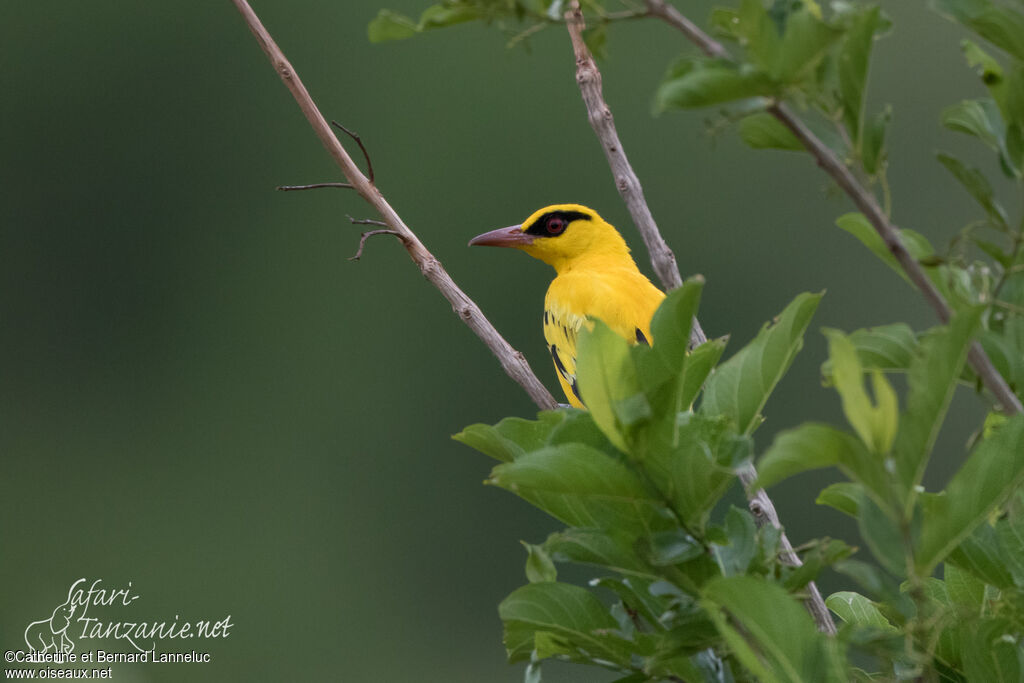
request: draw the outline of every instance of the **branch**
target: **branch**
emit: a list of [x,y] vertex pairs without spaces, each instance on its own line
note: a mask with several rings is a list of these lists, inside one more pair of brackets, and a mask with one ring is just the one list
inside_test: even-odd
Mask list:
[[[872,193],[862,185],[842,160],[813,133],[784,103],[775,102],[766,110],[791,131],[821,167],[843,190],[866,217],[911,280],[919,289],[942,323],[948,323],[953,311],[928,277],[923,268],[908,252],[900,236],[898,228],[892,224]],[[1008,415],[1024,413],[1024,406],[995,368],[979,343],[973,342],[968,353],[968,362]],[[729,58],[728,52],[674,8],[665,4],[663,0],[647,0],[649,11],[679,30],[709,56]]]
[[367,165],[367,175],[370,183],[373,184],[375,181],[374,173],[370,156],[359,135],[346,127],[337,121],[332,120],[331,124],[335,127],[341,130],[351,137],[357,144],[362,152]]
[[[592,70],[596,77],[590,77],[597,82],[591,89],[597,92],[590,97],[597,101],[593,107],[585,91],[584,98],[591,113],[591,121],[604,143],[605,139],[595,122],[595,111],[603,114],[614,138],[609,137],[605,147],[614,139],[614,148],[621,150],[611,119],[611,115],[600,96],[600,75],[582,40],[582,16],[575,2],[574,5],[579,21],[574,29],[574,22],[568,22],[577,56],[578,82],[584,91],[584,69]],[[728,53],[722,45],[706,34],[675,8],[661,0],[647,0],[648,14],[659,18],[681,31],[708,56],[718,58],[727,57]],[[758,476],[754,464],[748,464],[737,471],[749,502],[749,508],[759,526],[770,524],[781,531],[782,527],[774,504],[763,489],[753,489],[752,485]],[[814,581],[808,584],[809,595],[804,604],[815,622],[819,631],[832,635],[837,633],[835,624]],[[787,536],[782,531],[780,540],[783,550],[781,555],[783,563],[801,567],[802,563]],[[704,336],[694,319],[695,331]],[[607,152],[614,169],[615,165],[612,161],[612,150]],[[628,166],[623,152],[622,162]],[[580,57],[585,51],[585,60]]]
[[[612,114],[602,95],[602,76],[582,36],[585,25],[583,15],[578,2],[573,1],[572,8],[564,15],[576,58],[576,77],[588,115],[590,123],[601,144],[613,174],[616,185],[646,245],[654,269],[664,288],[670,290],[681,286],[682,281],[674,254],[661,235],[645,199],[640,182],[628,161],[617,133]],[[705,342],[706,337],[698,321],[694,317],[689,347],[693,348]]]
[[[748,506],[758,527],[767,523],[780,530],[781,561],[789,566],[798,567],[803,564],[785,533],[773,503],[764,490],[751,488],[758,476],[754,464],[750,463],[738,469],[737,473],[749,501]],[[836,635],[837,631],[830,613],[815,582],[811,581],[807,585],[809,595],[804,602],[806,608],[816,623],[818,630],[829,635]]]
[[728,51],[719,43],[709,36],[674,7],[663,0],[646,0],[649,15],[661,19],[681,32],[703,52],[706,56],[714,58],[730,58]]
[[513,348],[497,331],[474,302],[458,287],[436,258],[431,254],[388,203],[370,179],[363,175],[334,134],[295,71],[246,0],[232,0],[271,63],[295,99],[317,136],[340,168],[347,181],[379,214],[383,220],[402,242],[410,256],[424,275],[442,294],[457,314],[481,339],[499,360],[505,372],[525,390],[540,409],[554,409],[558,404],[534,374],[524,356]]
[[276,189],[280,191],[301,191],[306,190],[327,188],[348,189],[354,189],[352,183],[328,182],[321,183],[317,183],[304,185],[290,185],[278,186]]
[[[357,252],[347,260],[353,261],[357,261],[361,259],[365,244],[368,238],[372,236],[385,234],[397,236],[401,241],[401,234],[396,231],[388,229],[379,229],[363,232],[361,235]],[[349,218],[355,223],[383,224],[382,222],[365,220],[366,221],[359,221]]]

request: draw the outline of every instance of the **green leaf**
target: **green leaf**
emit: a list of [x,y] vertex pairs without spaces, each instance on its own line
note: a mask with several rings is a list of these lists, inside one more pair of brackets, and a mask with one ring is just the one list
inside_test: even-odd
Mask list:
[[997,6],[989,0],[935,0],[936,7],[990,42],[1018,59],[1024,60],[1024,15],[1009,7]]
[[779,433],[759,464],[758,486],[768,487],[790,476],[807,470],[836,465],[848,476],[864,484],[879,501],[886,501],[890,498],[889,475],[881,458],[872,455],[860,440],[853,436],[828,425],[813,423],[806,423],[796,428]]
[[936,155],[939,160],[961,184],[984,210],[994,228],[1005,232],[1009,232],[1008,219],[1004,209],[994,197],[992,188],[985,176],[975,168],[966,166],[963,162],[950,155],[941,152]]
[[864,387],[863,372],[854,344],[838,330],[826,329],[825,334],[829,341],[829,352],[832,365],[832,379],[841,398],[844,414],[863,442],[875,453],[881,455],[887,454],[897,433],[899,416],[897,399],[894,391],[882,374],[876,370],[871,375],[875,402],[871,400]]
[[525,542],[521,542],[528,552],[528,556],[525,568],[525,572],[528,579],[531,583],[546,582],[552,582],[557,580],[557,571],[551,558],[546,551],[543,546],[531,544]]
[[865,627],[871,627],[894,632],[898,630],[887,620],[872,601],[856,592],[842,591],[830,595],[826,600],[826,606],[840,617],[844,622],[854,625]]
[[415,35],[418,31],[416,23],[411,19],[405,16],[387,9],[381,9],[376,17],[368,24],[368,37],[371,43],[376,43],[405,39]]
[[965,100],[959,103],[951,105],[942,111],[940,118],[943,125],[951,130],[974,136],[995,151],[999,151],[1002,146],[1001,133],[995,125],[983,100]]
[[648,577],[652,575],[652,568],[642,561],[633,548],[631,540],[625,535],[614,531],[589,528],[571,528],[550,535],[543,545],[550,557],[557,562],[567,562],[604,567],[623,574]]
[[671,76],[662,82],[655,94],[655,111],[697,108],[758,96],[769,96],[776,92],[777,86],[764,71],[750,65],[737,65],[726,61],[698,58],[691,61],[689,70],[677,69],[679,75]]
[[969,535],[973,529],[982,523],[991,511],[1001,504],[1024,482],[1024,416],[1019,415],[1009,419],[988,438],[980,443],[951,481],[942,495],[925,498],[925,515],[920,542],[915,557],[919,573],[926,575]]
[[939,328],[922,340],[918,356],[912,362],[908,376],[909,390],[906,403],[906,411],[901,420],[893,451],[897,473],[906,491],[919,484],[936,438],[958,380],[972,338],[980,323],[981,308],[963,309],[955,315],[948,327]]
[[[917,351],[918,345],[917,337],[911,328],[903,322],[894,324],[856,330],[849,335],[848,339],[856,348],[858,360],[865,370],[878,370],[886,372],[902,372],[908,370]],[[832,383],[833,368],[830,360],[822,365],[822,372],[828,384]]]
[[709,614],[739,660],[761,681],[807,681],[824,682],[845,680],[834,651],[826,636],[818,632],[805,609],[779,586],[747,576],[716,578],[705,585],[703,593]]
[[752,515],[748,512],[731,505],[726,517],[724,531],[728,544],[714,544],[713,552],[724,576],[733,576],[745,574],[754,558],[757,551],[757,531]]
[[963,649],[964,671],[968,681],[984,681],[988,683],[1019,683],[1024,677],[1024,669],[1021,662],[1020,632],[1007,619],[995,618],[981,621],[965,632],[965,641]]
[[943,579],[947,587],[950,599],[953,603],[970,607],[973,613],[980,613],[985,600],[985,583],[973,575],[953,565],[946,563],[943,567]]
[[499,604],[499,614],[505,628],[504,641],[510,662],[528,660],[535,647],[538,635],[547,636],[547,641],[554,651],[546,653],[548,657],[556,652],[577,659],[587,659],[582,652],[616,662],[621,654],[608,637],[608,632],[615,630],[618,625],[598,599],[584,589],[564,583],[546,582],[528,584],[514,591]]
[[537,420],[530,420],[514,417],[505,418],[495,425],[478,424],[470,425],[451,438],[502,462],[511,462],[525,453],[537,450],[545,445],[551,433],[567,419],[570,411],[560,410],[539,412]]
[[558,412],[565,414],[565,420],[555,427],[549,436],[547,445],[555,446],[568,443],[577,443],[586,445],[618,459],[620,451],[612,444],[596,425],[591,414],[587,410],[567,409],[562,409]]
[[843,110],[844,122],[850,134],[854,139],[854,145],[859,148],[862,135],[861,126],[864,102],[864,86],[867,77],[870,55],[876,31],[882,26],[880,7],[867,7],[855,15],[842,41],[838,57],[839,95]]
[[796,137],[781,123],[773,116],[766,112],[758,112],[744,118],[739,122],[739,133],[744,143],[755,149],[777,149],[797,151],[803,151],[804,147]]
[[583,39],[587,47],[596,59],[603,60],[607,58],[607,50],[608,22],[601,22],[596,25],[585,29],[582,34]]
[[779,316],[774,325],[765,324],[755,339],[720,366],[707,380],[700,411],[706,415],[725,415],[733,419],[741,433],[751,433],[762,420],[760,413],[772,391],[788,369],[803,344],[803,335],[823,295],[805,293],[796,297]]
[[890,615],[897,613],[904,616],[909,616],[914,614],[917,608],[906,594],[902,592],[900,584],[875,564],[851,559],[847,559],[836,563],[833,568],[837,572],[851,578],[871,595],[878,597],[891,610]]
[[976,43],[969,40],[962,40],[961,46],[968,65],[975,70],[992,95],[994,100],[999,104],[1001,110],[1006,114],[1004,93],[1006,86],[1002,66]]
[[580,330],[577,375],[580,391],[595,422],[608,439],[623,452],[629,452],[629,440],[638,423],[651,416],[651,412],[641,388],[627,341],[614,332],[602,322],[598,320],[593,322],[593,329],[588,331],[585,327]]
[[419,23],[418,30],[422,31],[430,29],[446,27],[478,19],[480,14],[477,8],[470,4],[462,2],[447,2],[431,6],[425,9],[421,15]]
[[739,11],[730,7],[716,7],[712,9],[709,23],[712,31],[716,37],[737,41],[741,38],[740,31],[740,22]]
[[831,485],[822,490],[815,502],[821,505],[827,505],[851,517],[856,518],[858,514],[860,498],[863,494],[863,486],[857,483],[847,482],[839,482]]
[[613,528],[627,531],[644,532],[663,512],[660,502],[627,466],[604,453],[582,444],[565,444],[557,447],[548,447],[520,457],[516,461],[496,466],[488,482],[510,491],[568,525],[583,527]]
[[386,9],[380,10],[377,16],[368,25],[368,36],[370,41],[375,43],[405,39],[427,30],[455,25],[481,18],[481,14],[477,7],[463,2],[446,2],[426,8],[421,15],[418,23],[406,16]]
[[1012,389],[1019,390],[1024,387],[1024,353],[1006,334],[1002,334],[992,330],[983,330],[979,337],[979,341],[998,372],[1006,379]]
[[830,46],[838,39],[842,32],[828,25],[806,8],[800,8],[788,17],[786,28],[778,58],[770,72],[775,80],[788,83],[798,82],[811,73]]
[[769,16],[761,0],[741,0],[740,7],[737,17],[736,32],[740,42],[744,44],[748,56],[753,63],[769,72],[777,64],[782,47],[780,33],[775,24]]
[[692,351],[687,359],[685,372],[680,392],[679,403],[684,408],[691,406],[697,395],[701,390],[707,378],[717,364],[726,346],[727,338],[709,340]]
[[726,492],[734,477],[733,470],[736,460],[748,457],[752,447],[750,441],[733,433],[724,419],[713,419],[689,413],[679,415],[679,422],[672,442],[651,444],[641,464],[648,477],[679,516],[688,530],[696,534],[702,533],[711,510]]
[[785,579],[784,588],[791,592],[801,590],[809,583],[817,579],[822,569],[846,558],[853,554],[854,549],[841,540],[833,539],[826,539],[814,545],[811,550],[802,555],[803,565],[793,569]]
[[896,522],[869,496],[865,493],[861,498],[858,505],[858,520],[860,533],[874,556],[885,569],[897,576],[906,576],[908,568],[905,559],[905,548],[901,532]]
[[681,529],[678,528],[656,533],[651,536],[651,555],[650,560],[651,564],[661,567],[682,563],[696,558],[704,554],[705,550],[704,546],[692,536]]
[[[859,213],[848,213],[838,218],[836,222],[837,226],[853,235],[866,246],[906,281],[911,282],[903,269],[866,217]],[[914,259],[920,261],[933,255],[934,251],[926,239],[920,234],[908,229],[900,229],[899,234],[907,250]]]
[[874,175],[885,166],[886,154],[885,144],[887,128],[892,119],[892,106],[886,105],[883,110],[874,115],[864,128],[860,149],[862,163],[866,172],[870,175]]
[[[986,583],[1001,589],[1015,586],[1015,577],[1010,568],[1014,563],[1010,558],[1014,557],[1004,551],[1000,538],[993,527],[982,523],[947,556],[947,562],[971,573]],[[1023,572],[1020,579],[1024,579]]]
[[701,276],[687,280],[680,288],[670,291],[653,315],[650,328],[653,338],[653,350],[671,373],[681,374],[687,362],[687,350],[689,345],[692,322],[697,312],[704,281]]

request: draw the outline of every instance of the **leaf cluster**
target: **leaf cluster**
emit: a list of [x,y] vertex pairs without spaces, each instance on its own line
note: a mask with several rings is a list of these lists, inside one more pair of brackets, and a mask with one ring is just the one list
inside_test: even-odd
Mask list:
[[[917,333],[903,322],[855,331],[824,330],[829,349],[821,374],[836,391],[849,429],[809,422],[779,434],[761,457],[758,486],[768,487],[810,469],[836,467],[847,479],[824,488],[816,500],[854,518],[870,557],[852,560],[853,547],[824,538],[801,546],[803,566],[784,563],[779,529],[756,526],[750,513],[722,502],[756,452],[754,436],[769,396],[798,353],[820,295],[801,294],[749,344],[720,364],[726,340],[713,340],[687,354],[685,348],[703,283],[694,279],[668,296],[652,322],[653,347],[631,346],[598,321],[580,339],[577,378],[589,411],[563,410],[468,427],[455,438],[500,461],[487,480],[544,511],[566,526],[538,544],[527,544],[526,584],[499,606],[510,660],[527,662],[527,681],[540,681],[542,661],[555,658],[619,671],[623,681],[844,681],[849,680],[1018,681],[1024,678],[1024,419],[991,412],[962,454],[936,445],[955,390],[983,386],[964,360],[978,343],[1018,397],[1024,390],[1024,119],[1024,12],[1013,0],[933,0],[934,8],[975,36],[960,45],[967,65],[980,78],[980,96],[950,104],[938,117],[947,130],[973,138],[993,155],[992,167],[1017,194],[1021,209],[1012,212],[985,171],[942,151],[936,158],[977,207],[978,216],[942,251],[912,228],[897,231],[906,248],[955,312],[949,324]],[[715,8],[709,21],[715,35],[729,46],[726,57],[684,56],[670,66],[654,96],[655,111],[712,108],[754,149],[805,150],[778,116],[780,102],[790,106],[891,214],[886,143],[891,107],[868,106],[867,87],[873,45],[892,25],[878,5],[836,0],[826,7],[813,0],[740,0],[737,7]],[[415,20],[383,10],[369,27],[372,41],[392,40],[475,19],[497,25],[518,42],[562,18],[562,0],[445,0]],[[799,601],[824,567],[836,569],[856,587],[828,596],[827,605],[845,624],[835,639],[820,634]],[[910,283],[891,250],[864,215],[850,212],[836,222]],[[620,13],[592,0],[585,2],[591,50],[603,53],[610,22],[647,14],[635,5]],[[961,464],[941,490],[924,489],[925,473],[936,456]],[[582,564],[598,576],[585,587],[559,580],[558,567]],[[902,399],[889,380],[896,373],[907,380]]]
[[[769,525],[758,529],[749,511],[721,505],[740,468],[753,458],[753,436],[767,399],[797,354],[821,295],[801,294],[749,344],[719,365],[726,341],[713,339],[688,354],[685,350],[703,283],[693,279],[668,296],[652,320],[653,347],[629,344],[598,321],[581,337],[577,379],[590,412],[570,409],[541,413],[535,421],[509,417],[496,425],[471,425],[454,438],[500,461],[487,481],[524,499],[567,526],[539,544],[528,544],[526,573],[530,583],[512,593],[499,607],[510,661],[529,661],[527,679],[536,680],[542,660],[558,658],[617,670],[632,680],[751,680],[752,675],[789,680],[845,680],[838,646],[818,632],[798,598],[822,568],[847,557],[853,550],[840,541],[821,540],[804,548],[806,564],[796,568],[781,561],[780,530]],[[586,588],[558,581],[558,564],[583,564],[599,574]]]

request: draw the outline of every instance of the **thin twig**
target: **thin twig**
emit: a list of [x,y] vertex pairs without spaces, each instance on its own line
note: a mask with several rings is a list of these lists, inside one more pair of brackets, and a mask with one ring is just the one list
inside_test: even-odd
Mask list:
[[[357,261],[361,258],[365,244],[368,238],[372,236],[385,234],[397,236],[401,241],[402,235],[398,231],[387,229],[380,229],[376,230],[364,231],[361,235],[357,252],[352,256],[347,259],[351,261]],[[387,225],[379,221],[361,221],[349,219],[356,223],[369,223],[381,225]]]
[[355,140],[362,152],[367,165],[367,175],[370,183],[373,184],[375,181],[374,173],[370,156],[359,135],[352,131],[336,120],[332,120],[331,124],[345,133]]
[[[839,186],[867,218],[910,279],[921,292],[942,323],[948,323],[952,314],[950,306],[919,264],[906,249],[898,229],[890,220],[878,203],[873,193],[861,184],[846,164],[806,126],[802,120],[783,103],[777,102],[768,107],[767,111],[785,126],[813,156],[817,163]],[[997,370],[978,342],[973,342],[968,353],[968,362],[1008,415],[1024,413],[1024,406]],[[646,0],[652,16],[657,16],[676,28],[708,55],[729,59],[728,52],[673,7],[660,0]]]
[[681,32],[707,56],[714,58],[730,58],[728,51],[718,42],[709,36],[674,7],[663,0],[645,0],[650,15],[659,18],[674,27]]
[[278,186],[276,189],[280,191],[296,191],[328,188],[351,189],[355,189],[351,183],[331,182],[325,182],[323,183],[319,183],[303,185],[290,185]]
[[353,224],[370,225],[374,225],[378,226],[387,227],[388,224],[382,221],[374,219],[357,219],[351,216],[346,214],[346,218]]
[[[626,205],[647,247],[654,270],[665,289],[670,290],[681,286],[682,280],[674,254],[662,236],[646,202],[640,182],[628,161],[616,129],[611,111],[603,97],[602,88],[602,76],[582,36],[585,25],[583,15],[578,2],[574,1],[565,17],[576,60],[576,77],[587,112],[589,121],[602,146],[612,171],[616,186]],[[691,330],[690,348],[698,346],[706,341],[706,336],[695,317]]]
[[506,373],[525,390],[540,409],[554,409],[557,404],[551,394],[537,378],[522,354],[514,349],[497,331],[474,302],[458,287],[444,268],[405,224],[376,187],[358,168],[334,134],[295,71],[246,0],[232,0],[271,63],[295,99],[317,136],[353,187],[380,215],[386,224],[397,233],[410,256],[424,275],[442,294],[457,314],[481,339],[498,359]]

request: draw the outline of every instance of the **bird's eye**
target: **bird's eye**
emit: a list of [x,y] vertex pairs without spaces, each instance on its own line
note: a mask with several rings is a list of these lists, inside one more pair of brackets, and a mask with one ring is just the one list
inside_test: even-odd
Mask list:
[[549,235],[553,236],[561,234],[566,229],[567,225],[566,221],[562,218],[557,216],[553,216],[547,219],[545,226],[546,231]]

